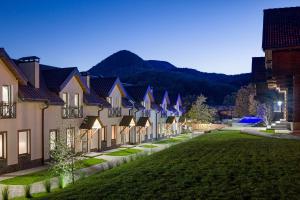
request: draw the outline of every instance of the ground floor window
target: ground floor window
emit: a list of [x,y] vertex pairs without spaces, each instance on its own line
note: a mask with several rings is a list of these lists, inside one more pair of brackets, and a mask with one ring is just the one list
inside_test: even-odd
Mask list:
[[30,154],[30,130],[20,130],[22,131],[18,131],[18,141],[19,155],[26,154]]
[[112,135],[111,139],[116,139],[117,130],[117,126],[116,125],[112,125],[111,127],[112,131]]
[[6,132],[0,132],[0,159],[5,159],[6,157]]
[[67,128],[66,133],[66,143],[69,148],[74,148],[75,144],[75,139],[74,141],[75,133],[75,128]]
[[54,150],[56,146],[56,144],[58,137],[57,139],[58,134],[58,130],[50,130],[49,137],[50,137],[49,142],[50,140],[50,150]]
[[103,127],[102,129],[101,127],[101,141],[107,141],[107,127]]

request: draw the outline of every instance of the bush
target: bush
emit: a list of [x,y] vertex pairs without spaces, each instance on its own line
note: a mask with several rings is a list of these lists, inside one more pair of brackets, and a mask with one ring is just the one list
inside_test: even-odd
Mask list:
[[7,186],[2,189],[2,194],[1,192],[2,196],[2,200],[8,200],[9,196],[9,187]]
[[25,185],[24,188],[25,197],[28,198],[32,198],[31,191],[31,185]]
[[63,189],[65,186],[65,177],[62,175],[59,176],[58,185],[60,189]]
[[51,191],[51,181],[52,180],[49,179],[45,180],[43,184],[44,184],[45,191],[48,193],[52,192]]

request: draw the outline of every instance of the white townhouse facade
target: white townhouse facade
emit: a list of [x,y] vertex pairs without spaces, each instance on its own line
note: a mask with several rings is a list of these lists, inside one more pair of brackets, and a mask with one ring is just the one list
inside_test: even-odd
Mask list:
[[17,60],[10,58],[4,49],[0,47],[0,174],[16,171],[42,165],[50,159],[50,153],[55,147],[56,142],[60,140],[76,152],[88,153],[106,150],[118,147],[124,144],[135,144],[164,137],[181,131],[179,122],[182,114],[182,104],[180,96],[171,101],[166,91],[161,95],[155,95],[151,87],[124,87],[118,77],[105,78],[91,76],[87,73],[80,73],[76,67],[62,68],[40,64],[40,59],[34,56],[21,58]]

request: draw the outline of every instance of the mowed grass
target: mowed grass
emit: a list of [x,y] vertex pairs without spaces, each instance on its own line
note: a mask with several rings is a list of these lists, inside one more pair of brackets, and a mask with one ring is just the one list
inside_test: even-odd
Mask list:
[[[13,185],[26,185],[41,181],[51,178],[55,177],[51,171],[47,170],[43,170],[41,171],[32,173],[20,176],[15,177],[10,179],[5,179],[7,180],[0,181],[0,184]],[[75,168],[78,169],[89,167],[106,161],[102,159],[93,158],[89,158],[76,162],[75,164]]]
[[273,129],[268,129],[266,130],[261,130],[260,132],[271,134],[275,134],[275,130]]
[[147,148],[155,148],[159,146],[148,144],[144,145],[143,145],[140,147]]
[[127,148],[125,149],[121,149],[121,150],[108,153],[106,153],[106,155],[115,156],[127,156],[132,154],[136,154],[137,153],[142,152],[142,150],[136,149],[131,149]]
[[98,174],[92,176],[76,183],[77,184],[68,187],[64,190],[42,198],[43,199],[300,199],[300,141],[267,138],[243,134],[233,131],[218,131],[198,137],[192,139],[186,142],[175,145],[165,150]]

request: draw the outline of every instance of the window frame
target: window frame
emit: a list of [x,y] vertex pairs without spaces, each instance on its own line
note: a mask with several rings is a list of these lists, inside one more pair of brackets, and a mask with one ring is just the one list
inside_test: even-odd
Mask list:
[[55,142],[59,141],[58,140],[58,129],[50,129],[49,132],[49,149],[50,151],[55,149],[56,148],[56,144],[54,142],[54,149],[51,148],[51,133],[53,133],[54,131],[55,135]]
[[[71,128],[66,128],[66,144],[68,148],[75,149],[75,127],[69,127]],[[73,141],[71,143],[71,147],[68,146],[68,130],[72,130],[72,134],[73,132],[72,136],[73,138],[72,139]]]
[[[80,106],[80,94],[79,93],[75,93],[74,96],[74,106],[77,108],[81,107]],[[77,104],[76,106],[76,102],[77,100]]]
[[[18,154],[19,156],[26,155],[30,155],[31,153],[31,130],[29,129],[24,129],[22,130],[18,130]],[[21,132],[25,132],[27,133],[27,137],[25,138],[27,138],[26,143],[27,141],[26,146],[27,152],[25,153],[20,153],[20,134]]]
[[5,131],[0,131],[0,137],[2,137],[2,155],[0,155],[0,160],[8,159],[7,158],[7,132]]
[[116,140],[117,138],[117,125],[112,125],[111,128],[111,134],[112,132],[111,136],[111,140]]
[[[1,92],[2,90],[1,97],[1,101],[7,103],[11,103],[13,99],[12,96],[12,86],[10,85],[2,85]],[[7,94],[8,96],[8,100],[6,101],[4,101],[3,97],[5,96],[3,95],[4,89],[3,88],[6,87],[7,88],[8,94]]]
[[105,126],[101,128],[101,141],[107,141],[107,127]]

